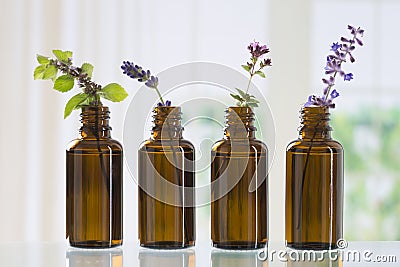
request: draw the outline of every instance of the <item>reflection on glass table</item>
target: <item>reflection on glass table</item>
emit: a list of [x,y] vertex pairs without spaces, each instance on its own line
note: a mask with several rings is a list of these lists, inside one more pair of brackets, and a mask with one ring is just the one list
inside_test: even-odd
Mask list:
[[343,266],[340,252],[336,250],[329,251],[308,251],[292,250],[288,250],[286,256],[287,262],[286,266],[289,267],[341,267]]
[[287,249],[281,246],[269,246],[268,250],[262,257],[268,259],[268,267],[343,267],[367,267],[394,266],[398,267],[400,262],[400,242],[381,242],[377,241],[371,242],[350,242],[344,241],[342,244],[344,249],[328,250],[322,250],[318,251],[314,250],[299,250]]
[[195,267],[195,254],[194,250],[190,249],[180,250],[159,250],[141,249],[139,252],[139,267],[156,267],[161,265],[163,267]]
[[75,249],[71,248],[67,250],[66,257],[67,267],[123,267],[123,253],[122,249],[117,249],[95,250],[91,250]]
[[258,250],[244,251],[233,251],[213,250],[211,253],[211,267],[267,267],[267,261],[262,261],[258,259]]
[[[339,251],[340,262],[333,253],[331,259],[323,257],[323,260],[307,260],[308,255],[304,253],[305,262],[301,260],[302,255],[292,254],[286,250],[283,242],[270,242],[267,250],[255,251],[228,251],[213,249],[209,243],[201,243],[188,250],[176,250],[166,251],[143,249],[136,243],[128,243],[119,248],[103,250],[94,250],[74,249],[68,246],[66,242],[60,243],[43,242],[19,243],[0,243],[0,266],[15,267],[58,267],[62,266],[73,267],[138,267],[196,267],[222,267],[226,266],[235,267],[318,267],[400,267],[400,242],[384,242],[349,242],[347,248]],[[257,252],[263,252],[258,260]]]

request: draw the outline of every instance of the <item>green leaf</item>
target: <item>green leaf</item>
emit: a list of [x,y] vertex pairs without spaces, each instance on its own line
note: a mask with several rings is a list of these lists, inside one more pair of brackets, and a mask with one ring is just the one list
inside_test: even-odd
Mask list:
[[55,81],[53,88],[58,91],[62,92],[66,92],[72,89],[74,85],[74,80],[71,76],[67,75],[61,75],[63,76],[59,76]]
[[43,75],[46,69],[46,66],[44,65],[39,65],[39,66],[35,68],[34,73],[34,78],[35,80],[39,79],[43,79]]
[[53,49],[53,54],[55,55],[57,59],[65,63],[68,63],[69,58],[72,58],[72,52],[70,51],[54,50]]
[[247,94],[242,90],[238,88],[235,88],[243,99],[245,99]]
[[256,103],[249,102],[248,101],[247,106],[252,107],[258,107],[258,104]]
[[93,73],[94,66],[88,63],[86,63],[82,64],[82,68],[81,66],[83,72],[88,74],[89,77],[92,77],[92,73]]
[[52,65],[48,65],[45,69],[42,77],[43,80],[52,79],[54,79],[56,76],[58,71],[56,67]]
[[246,102],[250,103],[261,103],[257,100],[255,99],[251,99]]
[[128,94],[122,86],[116,83],[111,83],[102,88],[99,92],[100,95],[104,98],[114,102],[119,102],[125,99],[128,95]]
[[38,54],[37,56],[37,60],[39,64],[45,65],[49,63],[51,61],[48,59],[49,58]]
[[254,97],[256,96],[250,96],[250,99],[249,97],[248,102],[261,103]]
[[241,65],[243,69],[244,69],[249,72],[250,71],[250,67],[247,65]]
[[93,100],[93,98],[91,97],[87,97],[87,98],[73,109],[77,110],[75,109],[80,109],[81,107],[86,105],[90,105],[90,104]]
[[88,95],[84,93],[79,93],[71,98],[67,103],[65,107],[64,114],[64,119],[68,117],[75,108],[85,101],[88,97]]
[[249,100],[251,96],[247,93],[246,93],[242,90],[238,88],[235,89],[238,91],[240,95],[243,99],[243,101],[247,101]]
[[258,71],[254,73],[262,77],[263,78],[265,78],[266,77],[264,73],[265,72],[259,71]]
[[238,95],[236,95],[231,93],[230,95],[235,99],[239,101],[245,101]]

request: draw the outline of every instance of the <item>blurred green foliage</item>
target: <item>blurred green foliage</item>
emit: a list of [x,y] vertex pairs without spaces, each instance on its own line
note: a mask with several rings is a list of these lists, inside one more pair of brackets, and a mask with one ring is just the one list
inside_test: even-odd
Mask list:
[[400,108],[365,107],[355,113],[335,112],[331,115],[334,138],[342,143],[345,151],[345,217],[344,226],[345,238],[349,240],[400,240]]

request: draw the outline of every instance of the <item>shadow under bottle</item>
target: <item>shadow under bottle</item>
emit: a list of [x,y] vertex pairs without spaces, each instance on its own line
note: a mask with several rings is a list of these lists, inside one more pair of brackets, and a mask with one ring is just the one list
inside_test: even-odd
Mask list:
[[267,163],[268,150],[265,144],[255,138],[254,114],[250,107],[229,107],[226,111],[226,125],[224,138],[216,142],[212,148],[211,154],[212,160],[211,171],[211,237],[214,247],[225,249],[255,249],[264,247],[267,242],[268,223],[267,200],[268,196]]
[[329,109],[325,107],[304,107],[301,112],[302,124],[299,138],[288,145],[286,153],[286,234],[287,246],[294,249],[309,249],[320,250],[337,248],[337,241],[343,237],[343,149],[340,143],[331,138],[331,128],[329,124]]
[[111,128],[109,124],[109,111],[107,106],[86,106],[82,108],[81,118],[82,126],[80,130],[80,137],[69,144],[66,153],[66,176],[67,180],[66,189],[66,234],[71,246],[85,248],[105,248],[114,247],[122,244],[122,221],[123,167],[122,163],[123,153],[121,144],[111,138]]
[[139,217],[139,237],[140,245],[144,247],[162,249],[176,249],[194,246],[195,242],[195,187],[194,164],[194,146],[182,137],[181,114],[180,107],[159,106],[154,109],[154,124],[151,138],[143,143],[139,149],[139,175],[138,179],[139,185],[138,203]]

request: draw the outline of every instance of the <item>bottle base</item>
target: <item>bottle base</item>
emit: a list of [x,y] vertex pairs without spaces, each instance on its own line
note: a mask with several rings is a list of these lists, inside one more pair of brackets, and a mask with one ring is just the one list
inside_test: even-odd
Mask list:
[[252,250],[264,248],[266,245],[266,243],[262,243],[258,242],[258,243],[253,242],[239,241],[217,242],[214,242],[213,240],[213,247],[215,248],[229,250]]
[[338,247],[336,243],[332,243],[312,242],[288,242],[287,245],[288,248],[299,250],[330,250],[337,249]]
[[72,242],[70,241],[69,243],[71,247],[87,249],[104,249],[117,247],[122,245],[122,240],[115,240],[110,243],[111,242],[106,241],[102,241],[90,240],[91,241]]
[[153,242],[141,243],[140,246],[146,248],[153,249],[168,250],[183,249],[187,248],[192,247],[195,245],[195,241],[189,241],[188,243],[182,244],[182,242],[168,241],[159,241],[157,242]]

